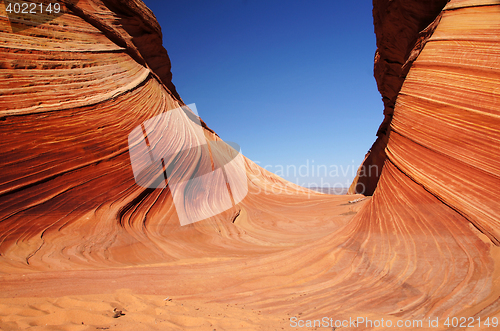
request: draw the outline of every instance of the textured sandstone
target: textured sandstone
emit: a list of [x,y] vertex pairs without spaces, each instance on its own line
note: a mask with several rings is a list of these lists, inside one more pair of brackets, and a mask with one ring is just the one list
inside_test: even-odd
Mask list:
[[[354,219],[353,224],[366,224],[368,233],[363,245],[369,247],[381,245],[379,237],[370,233],[380,233],[388,236],[382,241],[385,248],[381,253],[387,256],[397,256],[402,250],[415,248],[415,252],[402,259],[377,259],[377,270],[387,270],[386,277],[402,277],[415,289],[419,289],[412,298],[408,296],[408,309],[430,309],[435,312],[455,312],[472,297],[498,308],[498,285],[492,285],[487,279],[498,277],[492,268],[494,264],[487,252],[498,254],[498,249],[491,246],[500,244],[500,209],[499,196],[495,188],[500,185],[499,153],[500,125],[499,119],[500,89],[500,3],[490,1],[451,1],[446,5],[425,44],[418,52],[398,95],[389,129],[383,170],[372,198]],[[410,262],[405,269],[413,271],[405,275],[395,270],[393,263]],[[404,239],[397,234],[401,231],[411,233],[412,239]],[[423,288],[434,295],[421,296]],[[443,290],[448,293],[439,297],[437,293]],[[487,316],[475,308],[477,315]],[[402,242],[407,248],[397,248]],[[447,275],[435,277],[441,271]],[[488,246],[478,240],[481,236]]]
[[[171,308],[171,329],[211,327],[215,317],[184,317],[181,313],[198,314],[193,304],[214,308],[221,315],[230,303],[232,320],[221,328],[236,329],[251,319],[268,323],[248,311],[233,309],[236,304],[270,314],[275,325],[289,325],[288,316],[307,318],[368,316],[387,319],[457,316],[490,317],[500,312],[499,264],[499,219],[499,188],[500,6],[496,1],[459,0],[444,2],[375,1],[374,16],[379,49],[374,72],[386,106],[387,116],[365,164],[384,164],[380,177],[363,182],[375,192],[372,197],[351,205],[352,196],[327,196],[298,188],[244,159],[249,195],[233,208],[206,220],[181,227],[169,188],[149,189],[136,185],[129,159],[127,137],[133,129],[148,119],[183,105],[171,81],[170,62],[161,42],[161,31],[153,15],[140,1],[80,0],[75,6],[68,2],[67,13],[49,23],[13,33],[4,12],[0,12],[0,130],[3,141],[0,147],[1,172],[0,179],[0,306],[20,321],[0,319],[0,328],[19,328],[36,324],[21,324],[28,310],[46,306],[39,298],[34,308],[13,297],[61,297],[60,303],[85,307],[68,296],[74,295],[93,304],[131,301],[129,309],[149,304],[144,295],[170,296],[185,303],[186,308]],[[189,121],[180,122],[171,140],[189,147],[197,138]],[[187,177],[198,171],[191,152],[181,155]],[[220,138],[202,122],[205,139],[220,142]],[[87,296],[116,292],[117,300]],[[51,311],[67,307],[47,298]],[[44,321],[61,320],[57,312],[40,319]],[[121,295],[123,287],[143,296]],[[148,314],[150,329],[155,329],[156,319]],[[164,312],[155,307],[143,311]],[[134,315],[128,312],[120,320]]]
[[377,50],[375,55],[374,74],[384,105],[384,119],[377,132],[377,139],[368,152],[362,164],[366,169],[372,165],[377,166],[379,172],[361,173],[354,181],[349,191],[351,193],[362,193],[368,195],[372,195],[376,187],[386,157],[384,149],[387,145],[387,136],[394,111],[395,103],[403,83],[412,63],[433,31],[440,18],[440,12],[448,0],[406,1],[378,0],[373,0],[374,6],[373,11],[375,32],[377,37]]

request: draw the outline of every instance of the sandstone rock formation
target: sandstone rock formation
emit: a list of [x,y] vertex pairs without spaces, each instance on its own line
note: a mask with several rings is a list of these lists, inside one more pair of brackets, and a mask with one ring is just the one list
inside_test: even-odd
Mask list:
[[[489,191],[498,184],[498,172],[496,168],[498,124],[496,118],[496,107],[498,103],[498,48],[500,26],[497,22],[498,3],[493,1],[451,1],[427,28],[422,31],[411,52],[406,52],[408,60],[404,63],[387,60],[381,55],[380,44],[375,65],[375,72],[387,109],[391,107],[397,97],[396,112],[389,111],[392,121],[385,120],[381,127],[386,134],[376,141],[388,141],[374,146],[376,155],[372,157],[370,152],[365,160],[366,164],[383,162],[385,166],[394,166],[437,198],[468,220],[495,243],[499,243],[498,217],[500,209],[495,195]],[[397,88],[396,80],[392,72],[399,73],[399,77],[405,77],[402,87],[397,93],[387,92],[387,85]],[[391,1],[385,8],[389,14],[400,8]],[[411,61],[413,65],[408,74],[402,73]],[[374,13],[376,28],[379,9],[375,6]],[[407,47],[393,45],[392,50],[399,51]],[[380,68],[394,66],[392,71]],[[411,15],[410,26],[415,15]],[[427,7],[432,8],[433,1]],[[381,32],[382,37],[388,33]]]
[[[402,1],[389,1],[374,1],[373,15],[374,19],[374,27],[377,38],[377,49],[374,62],[374,74],[384,105],[384,119],[377,132],[377,139],[367,154],[358,174],[350,189],[350,193],[362,193],[368,195],[372,195],[376,187],[386,157],[384,149],[387,145],[388,132],[393,116],[396,100],[406,76],[413,62],[427,40],[434,30],[441,17],[440,13],[448,0]],[[378,171],[362,172],[363,167],[368,170],[372,166],[376,166]]]
[[[107,302],[111,320],[114,307],[125,312],[120,324],[144,306],[146,329],[166,329],[209,328],[215,323],[223,329],[289,326],[289,317],[350,319],[360,316],[387,320],[441,318],[449,316],[484,318],[500,313],[499,228],[498,176],[500,128],[498,109],[500,97],[500,4],[496,0],[409,1],[374,1],[374,17],[379,49],[374,69],[386,109],[378,140],[364,163],[384,166],[379,178],[358,179],[373,191],[373,197],[351,204],[352,196],[329,196],[302,189],[270,173],[244,157],[248,194],[243,200],[223,212],[199,222],[181,226],[169,187],[149,188],[137,185],[130,161],[128,135],[145,121],[185,105],[173,86],[168,55],[161,43],[161,30],[152,12],[139,0],[84,0],[62,2],[65,14],[45,23],[14,31],[12,25],[30,25],[29,20],[9,18],[0,4],[0,131],[3,139],[0,149],[0,308],[0,328],[12,329],[54,323],[80,324],[61,302],[79,307],[90,314],[83,302]],[[200,169],[199,155],[210,155],[203,166],[214,166],[217,152],[209,148],[190,149],[195,141],[222,142],[204,122],[201,138],[189,111],[172,121],[171,141],[188,149],[178,157],[184,163],[179,176],[191,176]],[[168,317],[159,317],[164,311],[152,303],[154,295],[182,300],[184,309],[174,303]],[[104,312],[81,323],[101,328],[109,326]],[[199,308],[213,316],[181,317],[183,311],[196,315]],[[228,311],[230,322],[213,317]],[[139,326],[137,318],[120,328]],[[38,302],[31,306],[15,296]],[[32,312],[37,309],[44,312],[42,317]],[[59,304],[49,297],[61,297]],[[196,206],[201,198],[191,199]]]
[[[361,236],[366,247],[379,247],[386,258],[375,259],[371,266],[384,271],[384,277],[403,281],[419,291],[407,296],[407,308],[429,312],[450,313],[472,304],[468,299],[484,300],[484,305],[498,306],[498,286],[491,282],[496,267],[491,257],[498,253],[499,236],[500,204],[493,188],[500,184],[498,164],[499,154],[500,123],[497,118],[500,93],[500,3],[496,1],[449,1],[430,26],[421,33],[423,38],[409,55],[409,60],[414,61],[397,95],[394,111],[387,133],[385,150],[375,144],[378,159],[367,157],[364,161],[376,163],[384,158],[382,173],[371,200],[352,221],[366,229]],[[374,13],[398,7],[402,2],[384,4],[376,1]],[[394,270],[393,263],[407,262],[405,270],[413,270],[404,275]],[[403,259],[390,259],[401,254],[408,255]],[[393,297],[404,297],[403,289]],[[376,61],[375,74],[380,63],[380,56]],[[448,294],[437,295],[443,289]],[[409,235],[415,239],[401,239]],[[379,76],[378,83],[386,78]],[[426,286],[426,294],[420,291]],[[379,238],[387,236],[381,243]]]

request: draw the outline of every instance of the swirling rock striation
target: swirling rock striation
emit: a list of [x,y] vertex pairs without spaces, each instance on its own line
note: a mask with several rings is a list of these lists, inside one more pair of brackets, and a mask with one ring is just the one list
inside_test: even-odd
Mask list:
[[[153,188],[143,187],[136,182],[130,160],[128,136],[148,120],[163,114],[169,130],[167,138],[172,143],[161,145],[168,150],[172,145],[185,152],[166,162],[165,167],[175,162],[173,177],[194,177],[201,168],[217,166],[223,159],[220,148],[200,141],[217,142],[222,141],[200,118],[195,122],[189,112],[170,116],[172,110],[184,106],[171,81],[170,62],[161,42],[161,30],[154,16],[141,1],[85,1],[65,1],[64,14],[45,24],[31,25],[28,19],[8,18],[4,10],[1,17],[1,51],[0,111],[3,142],[0,149],[2,172],[0,179],[0,252],[5,268],[57,269],[119,266],[174,261],[184,258],[215,255],[232,256],[247,251],[251,242],[266,251],[285,245],[287,238],[277,238],[277,231],[262,230],[275,227],[300,208],[305,215],[295,217],[299,222],[298,229],[302,229],[308,206],[318,206],[318,220],[326,219],[332,197],[315,193],[287,182],[257,166],[247,159],[242,159],[250,196],[243,202],[215,215],[213,211],[222,200],[199,189],[200,196],[189,198],[196,215],[207,220],[201,223],[181,227],[170,187]],[[259,214],[258,224],[242,230],[247,223],[253,224],[251,213]],[[242,193],[232,188],[233,202],[241,199]],[[215,190],[223,181],[202,184]],[[349,207],[340,207],[338,215],[348,211]],[[336,228],[342,221],[327,225]],[[12,25],[28,27],[14,30]],[[348,198],[334,199],[337,204]],[[330,217],[341,219],[347,218],[339,215]]]
[[398,95],[387,144],[385,165],[391,164],[459,214],[467,219],[497,245],[500,243],[498,216],[500,212],[498,198],[491,188],[499,184],[498,154],[499,125],[498,118],[499,82],[499,38],[500,25],[498,21],[499,3],[492,1],[450,1],[439,16],[438,22],[417,55]]
[[[499,245],[500,196],[494,188],[500,185],[499,152],[500,127],[498,106],[500,101],[500,3],[496,1],[476,1],[460,0],[448,2],[431,26],[432,33],[426,30],[425,43],[415,50],[413,62],[398,94],[388,132],[383,169],[372,199],[351,222],[368,228],[362,247],[385,246],[381,252],[386,258],[377,259],[372,266],[391,279],[399,278],[416,291],[408,294],[405,309],[444,316],[455,314],[463,307],[474,307],[474,302],[483,301],[482,305],[498,308],[498,285],[491,280],[498,277],[496,272],[498,251],[493,245]],[[394,263],[406,261],[405,274],[395,270]],[[469,311],[470,316],[488,315],[477,306]],[[407,251],[412,258],[392,258],[411,248],[414,252]],[[399,235],[400,231],[411,233],[412,238],[404,239]],[[404,297],[403,287],[396,297]],[[381,242],[376,239],[388,235]],[[362,234],[353,232],[355,238]],[[403,243],[406,248],[397,248]]]
[[[388,131],[393,117],[396,100],[408,72],[419,53],[434,30],[441,17],[441,11],[448,0],[400,1],[383,0],[385,1],[374,1],[373,15],[374,19],[374,28],[377,38],[377,49],[374,62],[374,74],[384,105],[384,119],[377,132],[377,139],[367,153],[356,178],[350,188],[350,193],[361,193],[367,195],[372,195],[377,185],[386,156],[385,149],[387,145]],[[371,167],[376,167],[377,171],[368,171]]]
[[[355,180],[373,191],[373,197],[351,204],[353,196],[329,196],[296,187],[242,157],[248,195],[216,215],[221,199],[207,193],[189,198],[197,216],[208,216],[203,220],[182,227],[170,187],[137,185],[130,159],[128,136],[152,117],[167,122],[169,144],[155,147],[183,151],[160,167],[147,168],[148,174],[163,176],[166,167],[178,179],[195,177],[200,168],[214,169],[224,157],[218,158],[220,138],[201,121],[201,131],[190,111],[173,113],[184,104],[172,85],[169,58],[161,43],[161,30],[152,13],[139,0],[82,0],[65,2],[64,14],[47,23],[13,31],[11,24],[29,25],[29,21],[9,19],[0,5],[0,129],[3,140],[0,149],[0,235],[1,297],[59,296],[108,293],[126,288],[138,294],[154,294],[221,307],[233,304],[268,313],[282,323],[283,317],[318,318],[329,316],[340,319],[359,316],[390,320],[454,316],[490,317],[500,312],[499,263],[499,197],[495,189],[499,185],[500,3],[491,0],[417,1],[374,1],[374,17],[378,43],[375,72],[386,109],[378,140],[363,164],[384,166],[379,177]],[[228,189],[221,177],[200,186]],[[200,324],[176,317],[171,323],[181,328]]]

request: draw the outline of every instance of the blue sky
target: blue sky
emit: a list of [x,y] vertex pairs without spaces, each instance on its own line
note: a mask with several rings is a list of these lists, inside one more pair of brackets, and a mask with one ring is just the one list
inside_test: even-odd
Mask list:
[[172,64],[173,82],[186,104],[195,103],[200,116],[223,140],[238,142],[244,155],[291,181],[306,186],[317,184],[345,186],[352,180],[355,170],[376,138],[376,131],[383,118],[383,105],[373,77],[373,61],[376,45],[373,24],[371,1],[265,1],[251,0],[177,1],[145,0],[146,5],[152,9],[162,28],[164,46],[168,51]]

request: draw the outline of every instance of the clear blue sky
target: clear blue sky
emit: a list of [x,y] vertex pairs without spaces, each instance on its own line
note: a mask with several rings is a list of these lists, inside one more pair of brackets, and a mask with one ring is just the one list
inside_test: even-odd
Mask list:
[[[376,137],[376,131],[383,118],[383,105],[373,77],[373,62],[376,45],[373,24],[371,1],[265,1],[249,0],[179,1],[145,0],[146,5],[153,11],[162,28],[164,46],[168,51],[172,64],[173,82],[186,104],[195,103],[200,116],[223,140],[238,142],[244,155],[285,178],[301,185],[310,185],[326,183],[346,186],[353,177],[352,167],[357,168]],[[320,176],[312,174],[313,166],[323,165]]]

